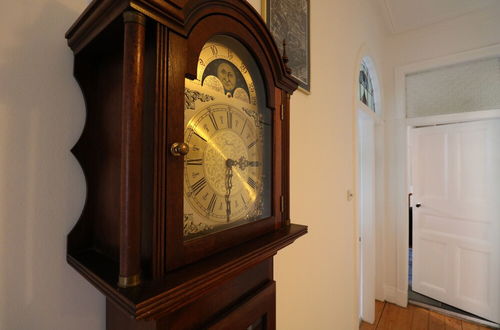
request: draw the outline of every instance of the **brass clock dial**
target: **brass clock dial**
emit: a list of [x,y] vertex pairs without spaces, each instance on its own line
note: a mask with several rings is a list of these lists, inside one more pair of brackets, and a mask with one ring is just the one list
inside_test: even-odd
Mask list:
[[185,164],[185,176],[187,192],[187,196],[196,210],[211,220],[224,223],[234,221],[246,216],[255,208],[259,188],[261,184],[262,166],[262,156],[257,147],[257,129],[253,120],[236,107],[225,104],[216,104],[203,109],[190,121],[186,135],[186,142],[192,146],[192,151],[186,159]]
[[270,142],[271,124],[268,110],[263,106],[255,87],[255,78],[259,79],[259,73],[254,63],[247,64],[249,56],[240,44],[227,37],[220,37],[207,43],[202,50],[199,58],[197,80],[186,79],[185,125],[185,141],[189,146],[189,153],[185,156],[184,175],[184,234],[186,238],[193,238],[270,216],[270,171],[271,163]]

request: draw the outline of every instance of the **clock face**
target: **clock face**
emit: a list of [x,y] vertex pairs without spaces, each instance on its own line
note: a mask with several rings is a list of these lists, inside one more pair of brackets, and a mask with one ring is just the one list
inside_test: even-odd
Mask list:
[[256,65],[244,47],[232,38],[220,36],[208,42],[203,48],[199,57],[197,79],[193,80],[186,79],[185,100],[185,141],[191,149],[184,159],[184,235],[186,239],[194,238],[268,217],[271,215],[272,116],[270,110],[265,107],[262,79]]

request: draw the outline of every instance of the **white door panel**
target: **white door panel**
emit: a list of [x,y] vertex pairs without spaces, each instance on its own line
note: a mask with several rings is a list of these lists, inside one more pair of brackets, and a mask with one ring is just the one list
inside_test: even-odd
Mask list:
[[[411,136],[412,161],[413,209],[414,213],[413,244],[414,255],[413,266],[413,290],[438,300],[495,322],[500,323],[500,148],[500,120],[493,120],[436,126],[412,129]],[[415,207],[418,202],[421,206]]]
[[358,188],[359,194],[358,203],[360,226],[361,248],[361,263],[360,267],[361,273],[361,288],[360,315],[363,320],[369,323],[373,323],[375,319],[375,209],[374,203],[375,195],[375,128],[373,119],[369,116],[359,109],[358,114],[358,168],[359,184]]

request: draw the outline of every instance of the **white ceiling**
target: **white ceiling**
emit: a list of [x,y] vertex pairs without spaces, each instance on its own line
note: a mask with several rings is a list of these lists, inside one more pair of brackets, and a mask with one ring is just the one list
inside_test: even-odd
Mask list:
[[481,9],[498,2],[500,0],[380,0],[385,8],[391,29],[393,33],[398,33],[422,27],[459,16],[475,10]]

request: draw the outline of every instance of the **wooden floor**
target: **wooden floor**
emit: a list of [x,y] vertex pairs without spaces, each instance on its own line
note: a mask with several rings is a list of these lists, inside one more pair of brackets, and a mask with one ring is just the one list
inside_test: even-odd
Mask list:
[[489,328],[480,326],[437,313],[423,308],[408,304],[408,308],[403,308],[393,304],[376,301],[376,320],[373,325],[363,322],[360,327],[360,330],[452,330],[492,330]]

